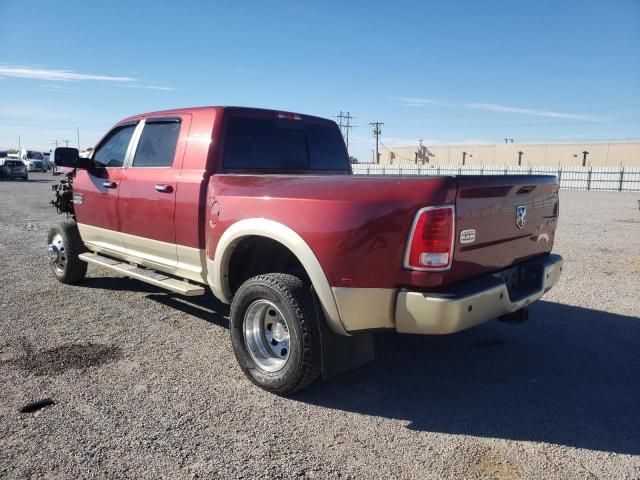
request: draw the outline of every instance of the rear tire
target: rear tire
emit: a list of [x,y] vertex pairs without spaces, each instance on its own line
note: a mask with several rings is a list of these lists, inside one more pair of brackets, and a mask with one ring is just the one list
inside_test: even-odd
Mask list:
[[65,284],[75,284],[85,279],[87,270],[87,263],[80,260],[78,255],[86,250],[82,241],[75,221],[71,220],[64,220],[52,226],[49,232],[47,241],[49,258],[52,271],[57,280]]
[[241,285],[234,297],[231,308],[230,335],[235,356],[244,374],[255,384],[265,390],[283,396],[290,395],[308,386],[320,376],[321,368],[320,334],[310,287],[295,275],[275,273],[253,277]]

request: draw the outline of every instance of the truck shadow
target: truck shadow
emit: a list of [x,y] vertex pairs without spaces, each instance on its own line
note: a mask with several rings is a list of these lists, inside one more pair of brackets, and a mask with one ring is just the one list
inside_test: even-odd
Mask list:
[[[444,336],[419,336],[379,333],[375,335],[376,357],[373,362],[324,382],[318,382],[294,397],[295,401],[337,410],[406,421],[410,430],[550,443],[588,449],[638,455],[640,451],[640,318],[538,300],[531,308],[529,321],[516,326],[494,321],[459,334]],[[126,287],[119,284],[126,279],[110,282],[106,279],[90,279],[90,287],[145,291],[147,298],[202,320],[228,328],[228,306],[221,303],[211,294],[191,298],[168,294],[134,280]]]
[[325,382],[320,382],[296,396],[296,400],[327,408],[408,421],[408,428],[413,430],[552,443],[573,447],[640,455],[640,318],[541,301],[532,306],[530,321],[519,326],[494,322],[451,336],[408,336],[390,333],[376,334],[376,358],[372,363]]
[[101,289],[115,291],[150,293],[154,293],[167,292],[164,289],[133,279],[126,277],[88,277],[82,284],[82,288]]

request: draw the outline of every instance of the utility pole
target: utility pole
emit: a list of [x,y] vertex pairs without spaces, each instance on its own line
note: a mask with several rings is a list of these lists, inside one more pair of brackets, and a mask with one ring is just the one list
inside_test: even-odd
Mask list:
[[344,112],[340,111],[339,115],[336,117],[338,120],[338,125],[345,139],[347,149],[347,153],[349,150],[349,130],[354,127],[351,123],[351,120],[355,117],[351,117],[350,112]]
[[373,127],[373,132],[372,132],[376,139],[375,162],[376,164],[379,163],[379,136],[380,136],[382,132],[381,127],[385,124],[382,122],[372,122],[368,124]]
[[80,142],[79,127],[76,127],[77,133],[77,147],[79,151],[80,149]]
[[18,154],[20,158],[21,155],[21,138],[19,134],[18,136],[18,145],[19,143]]
[[69,144],[69,140],[62,140],[62,142],[65,142],[66,146],[67,148]]

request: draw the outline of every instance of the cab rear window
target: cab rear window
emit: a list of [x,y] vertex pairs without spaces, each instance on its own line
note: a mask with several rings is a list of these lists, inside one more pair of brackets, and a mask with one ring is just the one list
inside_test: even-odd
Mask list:
[[231,116],[227,124],[224,153],[224,168],[231,170],[293,172],[307,171],[320,172],[349,172],[348,159],[340,131],[334,126],[296,120],[273,118]]

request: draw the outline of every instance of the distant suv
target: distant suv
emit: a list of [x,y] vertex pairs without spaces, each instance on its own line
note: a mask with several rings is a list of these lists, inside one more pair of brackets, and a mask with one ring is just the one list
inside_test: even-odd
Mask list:
[[333,121],[294,113],[235,107],[205,107],[140,114],[119,122],[97,145],[89,159],[79,157],[77,149],[57,148],[54,153],[56,165],[75,168],[56,189],[55,207],[72,218],[52,227],[48,237],[48,253],[54,275],[63,283],[77,283],[85,277],[88,262],[183,295],[204,295],[208,286],[220,301],[231,304],[230,329],[234,354],[247,377],[262,388],[280,394],[291,394],[315,380],[370,360],[373,355],[372,331],[387,330],[417,334],[447,334],[469,328],[497,317],[512,321],[525,320],[528,306],[558,282],[562,268],[562,257],[551,254],[558,216],[558,184],[554,176],[487,176],[391,177],[353,176],[340,130]]
[[21,179],[25,181],[28,180],[28,172],[26,167],[24,163],[18,159],[6,158],[0,158],[0,179],[6,179],[17,178]]

